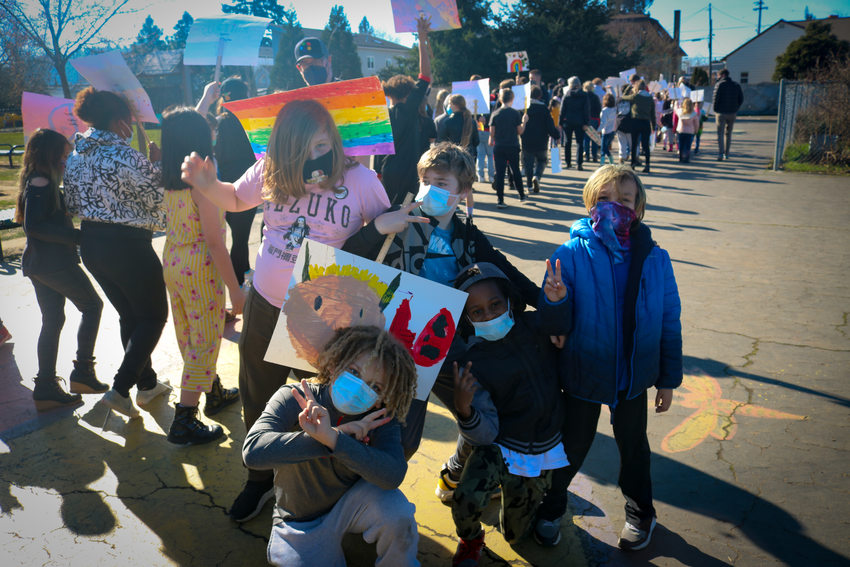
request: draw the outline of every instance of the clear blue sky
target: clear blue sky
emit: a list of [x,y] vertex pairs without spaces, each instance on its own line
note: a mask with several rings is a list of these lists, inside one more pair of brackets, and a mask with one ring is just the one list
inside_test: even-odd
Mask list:
[[[127,6],[135,12],[118,16],[103,29],[103,36],[122,43],[131,43],[149,13],[168,36],[173,32],[173,26],[186,10],[195,18],[219,14],[221,2],[214,0],[131,0]],[[327,21],[332,5],[343,4],[352,27],[355,31],[364,14],[374,27],[399,43],[412,46],[414,36],[410,33],[394,35],[390,0],[298,0],[290,3],[283,0],[279,4],[294,8],[303,27],[323,28]],[[713,49],[714,58],[721,58],[755,35],[758,15],[754,10],[753,0],[716,0],[711,3],[715,34]],[[682,9],[682,47],[691,57],[708,57],[708,1],[655,0],[648,11],[673,35],[673,10]],[[806,6],[818,19],[834,14],[850,17],[850,4],[845,0],[765,0],[768,9],[762,13],[762,31],[780,19],[803,20]],[[510,4],[511,0],[494,1],[494,8]]]

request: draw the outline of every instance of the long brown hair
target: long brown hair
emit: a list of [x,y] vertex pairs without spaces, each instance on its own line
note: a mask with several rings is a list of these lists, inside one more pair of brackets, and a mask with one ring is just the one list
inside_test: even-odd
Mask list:
[[313,100],[300,100],[287,103],[280,111],[274,123],[264,163],[263,184],[263,199],[280,204],[286,203],[289,197],[299,198],[306,194],[303,172],[304,165],[311,157],[311,140],[319,132],[326,131],[330,139],[334,158],[331,174],[318,185],[324,189],[332,189],[343,176],[345,169],[355,166],[356,162],[347,158],[344,154],[340,134],[328,110],[318,102]]
[[65,150],[71,145],[61,133],[47,129],[39,129],[30,138],[26,145],[19,176],[19,188],[14,219],[18,223],[23,223],[27,184],[30,178],[36,176],[43,176],[49,179],[54,195],[52,212],[59,208],[61,196],[59,189],[64,169],[63,157]]
[[476,128],[475,123],[470,112],[467,107],[465,99],[462,95],[454,94],[449,97],[449,104],[457,107],[461,110],[457,111],[463,117],[463,123],[462,134],[460,144],[464,148],[468,146],[474,129]]

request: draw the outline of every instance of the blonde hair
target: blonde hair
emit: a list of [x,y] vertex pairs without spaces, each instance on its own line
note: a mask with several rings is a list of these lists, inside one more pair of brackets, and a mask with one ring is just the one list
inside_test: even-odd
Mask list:
[[262,197],[266,200],[281,204],[286,203],[290,197],[298,198],[307,194],[303,177],[304,164],[311,158],[311,140],[318,133],[325,130],[330,138],[334,159],[331,174],[318,185],[324,189],[332,189],[343,176],[345,170],[357,164],[344,155],[340,134],[330,114],[324,106],[313,100],[300,100],[287,103],[277,115],[270,138],[264,164]]
[[606,186],[613,182],[619,194],[620,184],[626,180],[632,180],[637,188],[635,203],[635,211],[638,221],[643,220],[646,203],[646,192],[643,184],[638,175],[627,165],[612,164],[600,167],[588,179],[583,190],[583,201],[588,212],[598,203],[601,190]]
[[432,147],[421,156],[417,165],[417,172],[420,178],[424,178],[425,172],[432,169],[451,173],[457,178],[460,191],[460,195],[472,189],[473,183],[476,179],[474,163],[470,154],[462,147],[450,142],[441,142]]
[[685,98],[682,102],[682,109],[683,113],[688,114],[694,111],[694,105],[693,101],[689,98]]
[[369,362],[374,361],[381,367],[385,381],[385,388],[381,395],[381,400],[387,411],[387,417],[396,418],[402,425],[416,390],[417,378],[416,366],[410,353],[397,339],[379,327],[371,326],[354,326],[336,330],[333,336],[325,346],[319,356],[317,364],[318,374],[315,381],[320,384],[329,384],[363,354],[370,353]]

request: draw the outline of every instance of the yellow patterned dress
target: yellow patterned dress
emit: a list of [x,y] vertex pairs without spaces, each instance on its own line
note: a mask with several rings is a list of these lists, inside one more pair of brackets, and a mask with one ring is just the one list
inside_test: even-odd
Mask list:
[[[184,363],[180,388],[192,391],[209,392],[216,375],[216,365],[225,323],[225,298],[223,281],[214,263],[203,234],[198,209],[189,189],[165,191],[164,201],[166,208],[166,239],[163,256],[164,276],[170,299],[177,339]],[[223,234],[225,229],[224,214],[220,211],[218,224]]]

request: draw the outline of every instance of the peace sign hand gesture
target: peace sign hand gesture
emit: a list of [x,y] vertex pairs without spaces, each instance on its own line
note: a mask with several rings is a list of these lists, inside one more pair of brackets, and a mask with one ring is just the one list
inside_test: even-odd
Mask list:
[[304,432],[330,449],[334,450],[339,432],[332,427],[328,410],[316,401],[305,379],[301,379],[301,386],[304,393],[303,397],[296,389],[292,388],[292,394],[302,410],[298,417],[299,424]]
[[401,206],[398,210],[384,213],[375,218],[375,229],[381,234],[386,235],[393,234],[404,231],[410,223],[428,223],[430,219],[420,216],[411,216],[410,212],[423,203],[415,201],[408,204]]
[[356,440],[368,443],[369,439],[369,432],[391,421],[391,417],[385,417],[386,413],[386,408],[382,408],[365,416],[359,420],[341,424],[337,429],[341,433],[352,435]]
[[553,303],[558,303],[566,297],[567,291],[561,275],[561,264],[559,258],[556,262],[554,271],[549,259],[546,260],[547,275],[545,284],[543,290],[548,300]]

